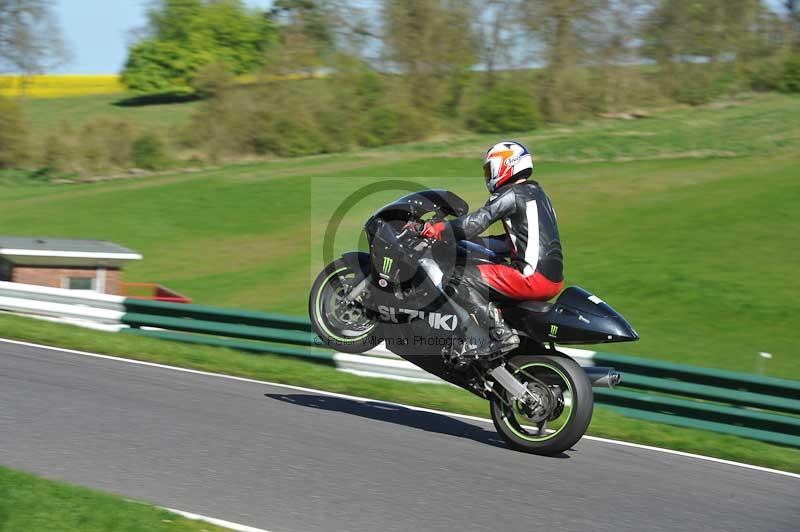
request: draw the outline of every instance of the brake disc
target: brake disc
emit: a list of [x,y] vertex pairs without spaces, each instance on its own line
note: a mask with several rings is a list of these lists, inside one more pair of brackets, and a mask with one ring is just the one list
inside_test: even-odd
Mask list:
[[333,308],[330,309],[329,316],[331,316],[342,325],[350,327],[363,328],[369,320],[368,316],[361,305],[357,300],[349,301],[345,298],[349,292],[348,288],[353,289],[346,283],[342,283],[335,291],[332,303]]
[[530,399],[525,402],[515,401],[515,407],[519,413],[535,423],[557,418],[558,416],[553,417],[553,413],[557,404],[556,399],[546,385],[535,381],[527,383],[527,387],[530,393]]

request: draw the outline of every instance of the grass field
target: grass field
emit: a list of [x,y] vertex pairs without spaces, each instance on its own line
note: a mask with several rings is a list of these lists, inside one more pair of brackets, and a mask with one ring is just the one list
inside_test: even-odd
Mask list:
[[[313,388],[488,418],[488,403],[456,387],[427,384],[415,384],[379,378],[364,378],[338,371],[332,367],[289,358],[270,355],[255,355],[218,348],[190,345],[128,335],[100,332],[13,316],[0,314],[0,332],[6,337],[154,362]],[[596,406],[588,434],[652,445],[750,463],[800,473],[800,450],[706,431],[681,428],[623,417],[601,406]]]
[[[794,318],[800,311],[800,281],[796,274],[800,259],[800,98],[772,96],[720,106],[666,110],[641,121],[597,120],[518,135],[536,153],[537,177],[551,196],[558,213],[566,257],[567,282],[593,290],[630,319],[643,338],[639,343],[613,346],[609,350],[712,367],[754,372],[761,350],[774,354],[764,365],[765,374],[800,379],[800,362]],[[126,280],[162,282],[202,303],[305,314],[306,297],[313,275],[319,268],[318,242],[328,214],[359,186],[391,178],[410,179],[422,186],[452,188],[476,206],[487,198],[479,175],[481,153],[497,137],[467,136],[345,154],[246,164],[205,171],[76,185],[36,184],[0,174],[0,234],[105,238],[142,251],[146,260],[129,268]],[[336,242],[340,252],[352,246],[368,213],[401,192],[383,192],[358,203],[346,217]],[[91,113],[91,108],[77,105],[70,113]]]
[[0,466],[0,532],[222,532],[227,529],[201,522],[189,520],[153,506],[123,499],[119,497],[54,481],[47,480]]
[[47,99],[25,99],[20,101],[33,137],[41,137],[63,124],[69,124],[75,132],[86,122],[96,119],[104,119],[125,120],[144,129],[165,129],[185,124],[198,102],[169,103],[135,106],[121,105],[126,96],[122,94],[103,94]]

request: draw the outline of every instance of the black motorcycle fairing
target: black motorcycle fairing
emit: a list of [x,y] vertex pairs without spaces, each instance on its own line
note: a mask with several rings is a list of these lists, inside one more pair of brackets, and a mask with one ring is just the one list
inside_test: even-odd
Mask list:
[[[470,381],[471,373],[455,372],[442,355],[444,350],[449,350],[458,338],[463,338],[459,320],[455,321],[451,318],[441,321],[435,318],[437,313],[444,317],[455,315],[457,320],[466,318],[463,309],[446,305],[425,314],[423,318],[406,316],[404,320],[398,320],[399,323],[381,321],[378,327],[378,334],[384,341],[387,349],[422,369],[450,383],[463,388],[485,399],[485,391],[472,385]],[[444,322],[449,326],[455,326],[455,331],[431,327],[431,322],[435,324]]]
[[346,252],[341,255],[341,259],[356,275],[356,282],[359,282],[370,275],[371,271],[370,257],[368,253],[364,252]]
[[511,326],[526,333],[534,339],[543,343],[552,342],[565,345],[622,342],[639,340],[639,336],[630,324],[618,313],[598,297],[579,287],[572,286],[566,289],[553,304],[529,301],[503,307],[503,315]]
[[556,304],[576,310],[586,314],[602,317],[622,317],[612,307],[595,295],[580,287],[572,286],[563,291],[561,295],[557,298]]
[[[409,357],[434,357],[441,358],[443,348],[452,345],[453,339],[458,331],[450,331],[439,329],[433,329],[427,319],[416,317],[412,318],[407,315],[401,323],[385,322],[380,323],[380,336],[384,339],[387,349],[404,358]],[[441,312],[447,312],[443,308]]]
[[377,217],[372,217],[366,227],[370,249],[369,256],[376,283],[381,278],[390,285],[381,283],[381,288],[387,288],[411,281],[416,275],[418,268],[418,260],[427,247],[427,243],[419,239],[415,236],[399,230],[396,223],[389,222]]
[[401,221],[420,220],[426,213],[435,212],[437,217],[443,218],[447,216],[461,216],[469,212],[468,203],[460,197],[452,192],[441,189],[430,189],[409,194],[400,198],[376,211],[372,218],[379,218],[385,221]]

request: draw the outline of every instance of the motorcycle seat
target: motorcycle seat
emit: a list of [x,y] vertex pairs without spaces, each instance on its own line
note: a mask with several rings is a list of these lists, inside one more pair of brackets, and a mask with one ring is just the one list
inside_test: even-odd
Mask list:
[[547,301],[529,300],[523,301],[508,306],[526,312],[544,314],[550,311],[553,306],[553,304]]

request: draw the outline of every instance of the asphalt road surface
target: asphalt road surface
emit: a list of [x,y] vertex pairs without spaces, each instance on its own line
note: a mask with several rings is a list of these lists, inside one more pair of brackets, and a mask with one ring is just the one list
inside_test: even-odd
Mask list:
[[539,457],[510,451],[501,443],[492,426],[375,402],[362,402],[265,385],[0,342],[0,464],[166,506],[278,532],[359,531],[632,531],[800,531],[800,478],[585,439],[560,458]]

